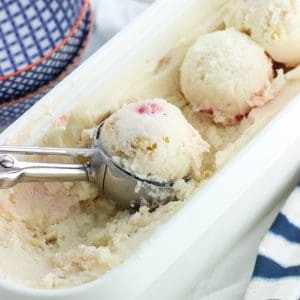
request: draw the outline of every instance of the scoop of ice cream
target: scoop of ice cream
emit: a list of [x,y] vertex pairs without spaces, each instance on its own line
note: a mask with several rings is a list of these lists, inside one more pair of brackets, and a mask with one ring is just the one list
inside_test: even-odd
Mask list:
[[273,97],[271,90],[271,80],[273,76],[272,65],[270,59],[265,55],[264,50],[247,36],[231,28],[223,31],[214,32],[201,36],[196,42],[188,51],[181,67],[181,88],[186,98],[192,105],[196,111],[201,111],[210,113],[214,115],[214,121],[222,123],[233,123],[239,120],[244,116],[248,114],[253,107],[263,105]]
[[225,22],[227,26],[234,27],[238,30],[246,32],[250,34],[251,38],[264,47],[265,49],[274,60],[285,64],[291,67],[293,67],[300,64],[300,1],[296,0],[238,0],[238,2],[234,3],[234,7],[230,7],[229,12],[226,18]]
[[186,120],[178,108],[162,99],[154,99],[128,104],[124,106],[118,111],[110,116],[105,122],[101,130],[100,142],[105,152],[112,157],[116,164],[141,177],[162,182],[165,181],[181,179],[188,175],[194,176],[195,178],[199,179],[201,175],[201,163],[202,153],[208,150],[208,144],[202,139],[200,135]]

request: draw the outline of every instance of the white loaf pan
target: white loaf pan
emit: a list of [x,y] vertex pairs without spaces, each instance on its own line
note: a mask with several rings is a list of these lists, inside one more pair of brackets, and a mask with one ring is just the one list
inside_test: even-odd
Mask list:
[[[17,300],[53,299],[58,300],[123,300],[184,299],[185,295],[208,270],[227,254],[232,246],[296,183],[300,169],[300,97],[296,96],[275,118],[220,171],[216,174],[186,203],[184,207],[143,244],[123,265],[114,269],[98,280],[77,287],[58,290],[36,290],[20,286],[0,279],[0,299]],[[134,86],[135,82],[145,75],[153,61],[157,61],[184,37],[187,41],[201,31],[202,27],[207,29],[219,25],[218,18],[225,1],[211,0],[163,0],[157,2],[140,18],[96,53],[85,63],[69,76],[0,136],[0,143],[17,142],[27,144],[35,144],[42,136],[44,131],[61,113],[66,112],[81,101],[90,101],[91,110],[97,106],[114,107],[113,100],[120,98],[120,94]],[[94,101],[92,95],[98,96]]]

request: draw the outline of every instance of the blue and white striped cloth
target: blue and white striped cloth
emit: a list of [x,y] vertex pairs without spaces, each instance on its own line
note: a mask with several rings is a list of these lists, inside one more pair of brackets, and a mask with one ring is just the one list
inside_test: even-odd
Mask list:
[[246,294],[245,300],[296,300],[300,299],[300,185],[298,185],[289,198],[259,247],[254,273]]

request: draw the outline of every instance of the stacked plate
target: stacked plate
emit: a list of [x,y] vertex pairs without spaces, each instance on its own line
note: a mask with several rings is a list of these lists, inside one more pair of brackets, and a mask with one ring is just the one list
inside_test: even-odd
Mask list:
[[38,100],[56,83],[72,69],[80,57],[87,44],[92,25],[92,18],[90,6],[88,0],[55,0],[47,1],[25,0],[1,0],[0,5],[0,128],[4,128],[21,115]]

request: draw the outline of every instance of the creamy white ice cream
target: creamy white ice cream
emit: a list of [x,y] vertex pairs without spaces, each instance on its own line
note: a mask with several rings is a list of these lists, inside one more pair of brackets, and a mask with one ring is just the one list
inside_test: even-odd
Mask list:
[[167,181],[180,179],[190,175],[199,179],[201,175],[201,167],[202,153],[208,151],[209,146],[201,137],[199,133],[188,123],[178,108],[162,99],[153,99],[125,105],[118,111],[113,114],[105,121],[101,131],[100,140],[102,146],[105,152],[110,155],[117,164],[134,174],[144,178],[160,181]]
[[253,107],[261,106],[273,98],[271,87],[271,81],[273,76],[272,65],[269,59],[265,54],[263,49],[249,38],[248,36],[233,29],[226,29],[228,30],[214,32],[201,36],[196,42],[188,51],[183,62],[181,69],[181,89],[187,99],[192,105],[195,111],[207,112],[213,114],[215,122],[223,123],[235,123],[248,114]]
[[230,7],[229,12],[225,20],[226,26],[234,27],[238,30],[246,32],[251,36],[251,38],[264,47],[266,50],[275,61],[283,63],[291,67],[297,66],[300,62],[300,1],[296,0],[239,0],[232,3]]

